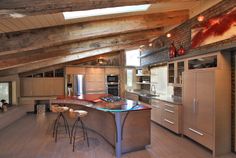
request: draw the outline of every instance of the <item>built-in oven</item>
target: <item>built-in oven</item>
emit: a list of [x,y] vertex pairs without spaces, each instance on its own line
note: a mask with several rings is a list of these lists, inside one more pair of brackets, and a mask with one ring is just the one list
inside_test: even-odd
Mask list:
[[107,93],[112,95],[115,96],[119,96],[119,84],[111,84],[109,85],[108,83],[107,88]]
[[119,83],[119,76],[118,75],[114,75],[110,74],[111,75],[107,75],[106,80],[107,83]]
[[107,92],[108,94],[112,94],[114,96],[119,96],[119,77],[118,75],[114,75],[110,74],[111,75],[107,75],[106,80],[106,84]]

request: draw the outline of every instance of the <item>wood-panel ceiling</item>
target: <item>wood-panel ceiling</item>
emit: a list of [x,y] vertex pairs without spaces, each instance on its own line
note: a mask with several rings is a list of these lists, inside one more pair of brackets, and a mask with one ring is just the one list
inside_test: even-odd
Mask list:
[[[0,0],[0,41],[1,45],[0,50],[0,76],[5,76],[30,71],[60,64],[68,63],[85,58],[112,52],[120,51],[134,47],[137,48],[141,45],[150,43],[150,39],[154,39],[165,33],[165,30],[178,25],[188,19],[190,15],[201,7],[203,0],[114,0],[61,0],[57,5],[55,0]],[[140,4],[145,4],[152,3],[150,8],[145,12],[127,13],[69,20],[64,20],[62,11],[74,10],[78,9],[80,10],[107,7]],[[21,13],[27,16],[19,18],[13,18],[9,13]],[[220,0],[213,0],[212,4],[208,5],[208,8],[214,4],[218,3]],[[72,6],[72,4],[84,4],[84,6]]]
[[61,13],[50,14],[31,16],[27,16],[20,18],[8,18],[0,20],[0,33],[2,33],[20,31],[32,29],[42,28],[60,25],[64,25],[76,23],[81,22],[98,20],[114,18],[127,16],[138,15],[156,13],[179,10],[184,10],[186,9],[191,10],[197,6],[199,5],[199,1],[194,0],[192,1],[172,2],[168,2],[162,3],[164,2],[153,4],[151,6],[147,11],[143,12],[130,13],[113,15],[88,18],[84,18],[72,20],[64,20],[63,14]]

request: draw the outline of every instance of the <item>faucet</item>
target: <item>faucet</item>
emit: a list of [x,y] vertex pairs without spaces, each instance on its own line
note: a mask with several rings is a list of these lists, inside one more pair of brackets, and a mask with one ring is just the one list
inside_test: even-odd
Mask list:
[[152,91],[155,96],[156,93],[156,89],[155,85],[152,84],[151,89],[151,93]]

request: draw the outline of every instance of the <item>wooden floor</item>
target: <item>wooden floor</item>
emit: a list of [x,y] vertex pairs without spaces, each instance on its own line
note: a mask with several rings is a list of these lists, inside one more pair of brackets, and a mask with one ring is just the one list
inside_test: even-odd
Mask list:
[[[67,137],[63,134],[61,134],[57,143],[55,143],[52,137],[52,122],[56,115],[50,114],[38,116],[33,114],[29,114],[7,127],[1,130],[0,131],[0,158],[115,158],[113,148],[100,137],[96,134],[90,131],[89,134],[90,147],[88,148],[85,142],[81,141],[83,140],[77,142],[75,152],[72,152],[72,145],[70,145]],[[122,158],[211,158],[211,153],[205,149],[189,140],[189,139],[180,137],[153,123],[152,122],[151,131],[151,145],[147,146],[146,150],[143,150],[122,155]],[[219,158],[236,158],[236,154],[230,154],[226,156],[222,156]]]

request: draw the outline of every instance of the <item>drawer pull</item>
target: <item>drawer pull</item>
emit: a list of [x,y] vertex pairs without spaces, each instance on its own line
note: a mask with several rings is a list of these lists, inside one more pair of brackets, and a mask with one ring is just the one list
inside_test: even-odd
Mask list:
[[165,104],[165,106],[166,106],[174,108],[174,106],[169,104]]
[[198,131],[191,128],[189,128],[189,130],[201,136],[205,135],[204,134]]
[[164,119],[164,122],[165,120],[168,124],[169,123],[173,125],[175,123],[167,119]]
[[174,113],[174,111],[167,109],[163,109],[166,111],[170,113]]

